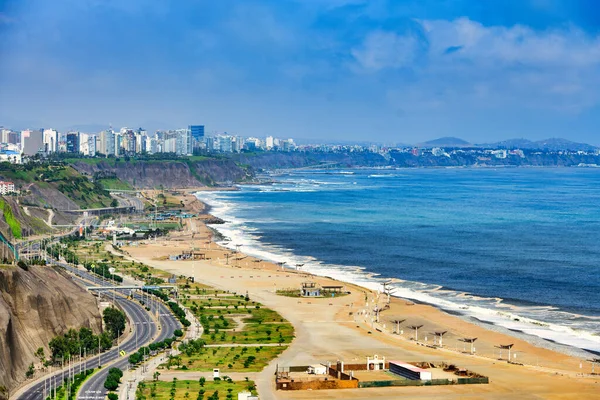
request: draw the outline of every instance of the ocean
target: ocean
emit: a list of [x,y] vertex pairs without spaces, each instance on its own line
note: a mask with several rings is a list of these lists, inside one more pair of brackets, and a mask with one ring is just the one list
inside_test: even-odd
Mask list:
[[240,191],[201,192],[196,195],[211,206],[211,212],[228,223],[213,226],[227,238],[222,243],[231,248],[241,244],[241,251],[266,260],[285,262],[285,266],[360,284],[373,289],[381,289],[382,282],[393,280],[394,295],[432,304],[448,311],[580,349],[600,353],[600,170],[580,168],[516,168],[494,169],[457,168],[453,169],[297,170],[276,173],[269,176],[273,183],[239,186]]

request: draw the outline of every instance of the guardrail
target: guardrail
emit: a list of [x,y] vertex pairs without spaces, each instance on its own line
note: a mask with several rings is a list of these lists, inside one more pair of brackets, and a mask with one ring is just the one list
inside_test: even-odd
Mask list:
[[12,251],[15,261],[17,261],[19,260],[19,256],[17,248],[0,232],[0,240],[3,243]]

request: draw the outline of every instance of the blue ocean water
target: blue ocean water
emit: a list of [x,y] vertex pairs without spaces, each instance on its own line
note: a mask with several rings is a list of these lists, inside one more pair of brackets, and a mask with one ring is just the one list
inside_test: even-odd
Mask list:
[[303,269],[376,288],[389,278],[396,279],[396,295],[424,301],[495,323],[582,348],[600,352],[600,170],[579,168],[532,169],[419,169],[331,171],[292,171],[272,176],[274,184],[241,186],[238,192],[203,193],[198,196],[213,206],[213,213],[227,220],[227,224],[215,227],[230,239],[229,245],[242,244],[245,252],[267,259],[286,262],[290,268],[303,263]]

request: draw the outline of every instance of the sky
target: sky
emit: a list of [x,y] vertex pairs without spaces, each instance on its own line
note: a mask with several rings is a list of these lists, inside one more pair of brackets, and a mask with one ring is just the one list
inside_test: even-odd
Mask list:
[[191,124],[205,124],[207,132],[224,132],[245,136],[272,136],[339,141],[370,141],[384,143],[415,143],[446,136],[456,136],[477,144],[513,138],[539,139],[558,137],[600,145],[600,9],[595,0],[366,0],[174,0],[0,0],[0,125],[17,128],[89,126],[142,127],[149,129],[181,128]]

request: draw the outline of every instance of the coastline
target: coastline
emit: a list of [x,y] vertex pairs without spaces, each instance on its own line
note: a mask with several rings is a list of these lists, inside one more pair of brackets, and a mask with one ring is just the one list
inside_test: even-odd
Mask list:
[[[575,331],[568,327],[518,314],[524,308],[504,302],[497,308],[489,308],[474,301],[471,305],[465,306],[466,303],[457,302],[458,298],[481,298],[465,292],[456,292],[458,296],[450,301],[432,296],[430,290],[420,292],[407,288],[403,288],[393,296],[414,302],[422,303],[456,316],[469,323],[530,342],[540,347],[583,359],[590,359],[599,354],[599,350],[585,344],[597,345],[598,338],[590,334]],[[227,224],[210,226],[227,240],[218,243],[231,250],[235,249],[234,241],[242,246],[245,252],[252,256],[271,261],[275,263],[285,261],[290,265],[292,259],[300,263],[318,264],[319,267],[324,266],[320,261],[311,257],[296,257],[292,251],[274,252],[267,246],[261,245],[260,240],[250,241],[245,232],[232,228],[228,228]],[[406,282],[401,279],[390,277],[383,277],[367,271],[361,267],[346,267],[346,270],[313,268],[312,270],[303,270],[317,276],[326,276],[347,283],[356,284],[372,291],[380,290],[384,281]],[[226,215],[217,214],[219,219],[227,221],[230,214],[227,211]],[[198,199],[212,211],[214,207],[208,203],[206,199]],[[535,306],[539,309],[550,308],[550,306]],[[578,342],[585,345],[579,346],[572,344]],[[440,286],[438,290],[447,290]],[[238,226],[241,221],[236,221]]]
[[[389,309],[382,312],[379,324],[370,322],[369,309],[377,298],[377,291],[350,283],[343,283],[353,294],[332,300],[328,299],[298,300],[274,294],[276,288],[299,287],[299,282],[313,280],[322,284],[334,284],[341,281],[300,271],[284,269],[273,263],[251,257],[244,252],[236,253],[215,243],[210,230],[201,220],[208,216],[204,213],[194,221],[186,220],[186,231],[171,235],[161,243],[139,245],[126,248],[131,255],[140,261],[173,273],[198,276],[200,280],[216,287],[241,292],[245,290],[258,299],[278,311],[294,324],[298,336],[292,347],[276,360],[279,364],[295,365],[322,360],[358,358],[373,353],[373,349],[380,354],[405,354],[396,357],[407,360],[421,360],[432,357],[475,366],[495,380],[514,379],[514,372],[532,379],[530,375],[548,377],[567,377],[590,385],[592,366],[585,360],[542,347],[531,341],[529,335],[520,338],[518,332],[499,332],[492,326],[453,315],[437,307],[400,298],[392,298]],[[303,326],[311,323],[323,330],[328,326],[335,327],[335,332],[350,331],[354,341],[347,344],[343,341],[327,342],[330,338],[315,338],[311,330]],[[169,261],[167,255],[191,248],[202,249],[209,260],[193,262]],[[516,363],[509,373],[502,366],[508,366],[505,351],[499,365],[497,344],[514,344],[514,351],[519,355],[511,362]],[[433,339],[430,332],[440,330],[450,331],[444,338],[444,349],[430,350]],[[469,336],[478,338],[475,356],[468,354],[468,347],[458,340]],[[405,327],[408,323],[425,325],[418,341],[412,340],[413,333]],[[393,321],[401,316],[405,321],[401,335],[392,333]],[[195,196],[188,194],[186,202],[198,201]],[[375,339],[380,345],[368,344]],[[380,295],[377,304],[384,305]],[[305,307],[309,314],[302,314]],[[349,317],[349,308],[354,315]]]

